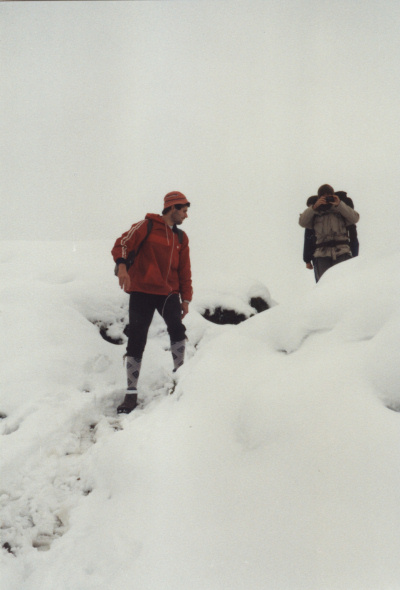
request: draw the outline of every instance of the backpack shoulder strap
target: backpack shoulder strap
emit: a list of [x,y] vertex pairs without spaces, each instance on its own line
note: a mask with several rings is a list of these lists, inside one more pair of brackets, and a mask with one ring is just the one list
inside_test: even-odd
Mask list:
[[140,249],[145,241],[149,235],[152,229],[153,225],[153,221],[152,219],[148,219],[147,222],[147,231],[146,235],[142,241],[139,245],[137,251],[136,250],[136,255],[138,254]]
[[182,244],[183,243],[184,231],[180,229],[175,225],[173,227],[173,232],[177,234],[178,238],[179,244]]
[[135,257],[137,256],[141,248],[148,237],[152,229],[153,225],[153,221],[150,219],[148,219],[147,222],[147,231],[146,235],[143,239],[141,243],[139,245],[135,253]]
[[135,259],[138,255],[144,243],[148,237],[152,229],[153,225],[153,221],[149,218],[147,221],[147,232],[141,243],[139,245],[136,251],[132,250],[128,255],[127,260],[127,265],[126,265],[128,270],[132,265]]
[[[141,243],[139,245],[136,251],[133,250],[129,252],[126,261],[126,266],[127,270],[129,270],[133,263],[141,248],[151,231],[153,226],[153,222],[150,218],[147,221],[147,232]],[[116,264],[114,270],[115,277],[116,276],[118,276],[118,264]]]

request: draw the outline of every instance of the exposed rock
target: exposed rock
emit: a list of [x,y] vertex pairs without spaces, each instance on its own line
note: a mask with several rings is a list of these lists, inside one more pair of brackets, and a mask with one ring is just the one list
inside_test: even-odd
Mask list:
[[202,314],[204,318],[214,323],[221,325],[229,324],[236,325],[259,313],[269,309],[268,303],[261,297],[255,297],[250,299],[250,305],[254,312],[247,315],[240,313],[233,309],[226,309],[220,306],[217,307],[211,310],[207,308]]

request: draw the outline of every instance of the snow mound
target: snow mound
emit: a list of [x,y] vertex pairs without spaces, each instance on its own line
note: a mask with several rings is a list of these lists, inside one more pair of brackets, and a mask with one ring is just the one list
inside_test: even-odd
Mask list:
[[[1,314],[2,327],[0,420],[2,436],[2,561],[4,590],[141,589],[145,590],[266,589],[318,590],[396,588],[400,577],[399,553],[400,505],[399,442],[400,378],[396,352],[400,346],[400,301],[399,252],[376,261],[359,258],[331,269],[307,295],[277,306],[264,286],[230,274],[199,288],[186,324],[189,338],[186,363],[174,377],[168,339],[162,319],[154,317],[139,382],[141,407],[129,416],[117,417],[114,411],[123,394],[125,337],[127,298],[117,287],[108,243],[24,243],[3,244]],[[236,326],[207,323],[200,312],[208,306],[225,306],[247,315],[250,296],[266,296],[272,308]]]
[[200,288],[195,291],[192,307],[208,320],[220,325],[229,324],[237,324],[251,317],[276,305],[276,303],[271,297],[269,290],[260,282],[240,273],[236,276],[229,275],[223,278],[210,272],[207,277],[207,281],[210,286],[207,288]]

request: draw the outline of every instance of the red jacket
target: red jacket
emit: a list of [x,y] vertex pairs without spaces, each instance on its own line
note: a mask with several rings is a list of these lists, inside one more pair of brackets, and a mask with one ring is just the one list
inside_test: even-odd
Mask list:
[[[147,214],[146,219],[132,225],[131,229],[116,240],[112,253],[115,263],[125,262],[129,254],[132,250],[136,251],[142,242],[146,238],[134,263],[129,270],[131,292],[135,291],[153,294],[168,295],[173,292],[180,293],[182,300],[191,301],[192,297],[192,287],[188,237],[184,232],[182,244],[179,243],[178,235],[166,224],[161,216],[156,214]],[[147,238],[147,219],[153,220],[153,227]]]

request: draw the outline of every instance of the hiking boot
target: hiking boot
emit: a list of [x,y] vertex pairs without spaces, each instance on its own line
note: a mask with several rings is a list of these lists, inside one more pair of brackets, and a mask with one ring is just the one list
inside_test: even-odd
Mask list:
[[118,414],[122,413],[127,414],[131,413],[136,407],[137,405],[137,393],[129,393],[125,395],[125,399],[124,400],[120,406],[118,406],[117,411]]

